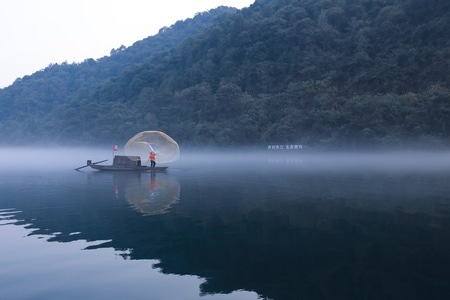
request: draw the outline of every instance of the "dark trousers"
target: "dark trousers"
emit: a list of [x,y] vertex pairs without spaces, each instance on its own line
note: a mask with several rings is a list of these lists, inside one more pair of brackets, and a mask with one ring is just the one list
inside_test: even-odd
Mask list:
[[151,160],[151,167],[155,167],[156,166],[156,162],[153,160]]

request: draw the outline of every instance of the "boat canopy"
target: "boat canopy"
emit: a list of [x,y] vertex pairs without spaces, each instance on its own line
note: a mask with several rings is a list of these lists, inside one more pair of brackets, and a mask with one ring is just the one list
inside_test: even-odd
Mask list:
[[141,165],[141,160],[140,156],[124,156],[116,155],[114,158],[113,162],[113,166],[128,167],[140,167]]

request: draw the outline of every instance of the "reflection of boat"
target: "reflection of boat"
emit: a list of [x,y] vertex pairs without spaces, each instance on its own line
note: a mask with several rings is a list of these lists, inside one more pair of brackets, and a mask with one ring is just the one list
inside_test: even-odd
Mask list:
[[161,166],[155,167],[145,166],[141,165],[141,160],[139,156],[120,156],[118,155],[114,157],[113,165],[101,165],[94,163],[90,160],[87,161],[87,165],[94,169],[104,171],[163,171],[167,169],[167,166]]
[[[172,178],[164,175],[158,176],[152,173],[150,178],[146,177],[143,177],[136,181],[129,180],[125,185],[124,194],[125,198],[136,210],[145,215],[155,215],[167,213],[173,205],[179,201],[180,191],[180,186],[178,182]],[[148,182],[145,178],[149,179]]]

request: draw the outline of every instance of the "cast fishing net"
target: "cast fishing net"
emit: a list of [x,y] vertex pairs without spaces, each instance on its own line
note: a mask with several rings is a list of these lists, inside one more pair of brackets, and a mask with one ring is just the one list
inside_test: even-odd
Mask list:
[[140,156],[141,160],[145,161],[148,159],[150,151],[154,151],[156,154],[156,161],[159,163],[171,162],[177,160],[179,157],[179,147],[176,141],[166,134],[162,132],[158,131],[144,131],[137,134],[133,137],[129,139],[125,146],[124,151],[127,156]]

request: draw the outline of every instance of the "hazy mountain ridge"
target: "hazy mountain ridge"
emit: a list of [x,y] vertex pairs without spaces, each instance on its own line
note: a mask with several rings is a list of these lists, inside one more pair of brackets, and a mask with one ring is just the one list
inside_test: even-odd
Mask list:
[[[48,67],[63,70],[63,76],[48,77],[41,71],[29,77],[41,80],[40,90],[24,84],[25,79],[0,92],[0,131],[3,137],[14,142],[35,141],[86,143],[124,141],[138,131],[152,129],[164,130],[181,143],[201,145],[249,145],[275,143],[298,143],[327,146],[401,146],[411,142],[444,145],[449,141],[450,122],[446,116],[449,107],[450,57],[450,33],[443,28],[450,28],[450,5],[448,1],[396,0],[323,1],[309,0],[258,0],[249,8],[238,11],[224,8],[208,26],[191,27],[193,33],[178,44],[173,43],[147,56],[138,47],[140,42],[124,50],[119,49],[112,52],[109,69],[99,68],[101,62],[87,60],[82,65],[90,68],[94,80],[84,86],[77,75],[81,66],[67,65]],[[49,97],[58,94],[55,89],[72,91],[62,97]],[[153,40],[163,39],[166,31],[162,30]],[[60,84],[54,77],[67,79]]]
[[[210,25],[217,16],[223,13],[237,11],[233,8],[219,7],[208,12],[198,13],[195,18],[179,21],[168,27],[161,28],[158,34],[136,42],[130,47],[123,46],[111,50],[110,55],[97,59],[87,58],[83,62],[70,64],[66,63],[58,64],[51,64],[44,69],[18,79],[10,86],[0,90],[1,106],[7,108],[8,104],[25,99],[14,99],[19,95],[24,98],[30,94],[37,94],[42,103],[63,103],[82,90],[87,90],[96,86],[104,80],[117,76],[129,67],[146,62],[159,53],[178,46],[187,38],[192,35],[196,35]],[[47,114],[48,110],[41,113]]]

